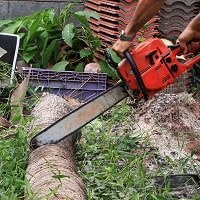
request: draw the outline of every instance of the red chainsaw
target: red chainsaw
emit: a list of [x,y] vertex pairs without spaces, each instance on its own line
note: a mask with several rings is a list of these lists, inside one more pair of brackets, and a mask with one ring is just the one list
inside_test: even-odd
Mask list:
[[114,86],[95,98],[87,102],[78,108],[69,113],[45,129],[40,132],[32,138],[30,144],[33,149],[45,144],[55,143],[72,134],[90,122],[125,98],[129,96],[136,98],[147,100],[170,84],[174,83],[176,77],[177,77],[190,68],[200,60],[200,54],[199,54],[183,63],[177,57],[181,50],[180,45],[166,46],[162,40],[158,38],[151,38],[140,44],[130,52],[128,51],[125,52],[125,58],[118,64],[113,61],[109,51],[105,51],[105,56],[108,63],[116,68],[122,80]]

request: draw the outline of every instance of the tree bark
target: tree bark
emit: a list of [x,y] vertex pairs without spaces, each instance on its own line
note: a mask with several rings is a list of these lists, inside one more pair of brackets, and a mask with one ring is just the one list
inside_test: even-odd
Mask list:
[[[82,200],[87,199],[87,195],[84,183],[77,173],[76,168],[76,164],[74,158],[74,145],[77,139],[82,133],[78,132],[74,134],[60,142],[56,144],[50,144],[42,146],[38,148],[30,153],[28,166],[26,172],[27,172],[26,177],[30,185],[31,193],[26,190],[27,198],[25,199],[44,199],[53,200],[57,199],[62,200],[66,199],[75,200]],[[34,119],[31,126],[39,131],[50,125],[58,119],[65,115],[67,113],[74,109],[74,106],[67,101],[62,98],[52,94],[45,93],[37,104],[32,112]]]

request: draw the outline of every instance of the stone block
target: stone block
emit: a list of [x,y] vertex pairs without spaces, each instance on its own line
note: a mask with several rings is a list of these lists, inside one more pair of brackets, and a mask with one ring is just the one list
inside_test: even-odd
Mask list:
[[0,18],[3,19],[8,18],[8,2],[7,1],[3,1],[3,3],[1,0],[0,5]]
[[45,2],[41,3],[32,1],[12,1],[11,3],[10,1],[10,6],[9,15],[10,13],[9,17],[15,17],[28,15],[36,11],[44,9],[48,9],[53,8],[58,12],[59,12],[59,4],[56,4],[52,2]]

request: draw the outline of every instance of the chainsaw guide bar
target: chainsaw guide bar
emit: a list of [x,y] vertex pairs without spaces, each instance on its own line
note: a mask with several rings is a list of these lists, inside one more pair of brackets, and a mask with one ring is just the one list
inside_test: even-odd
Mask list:
[[93,120],[112,107],[121,101],[125,98],[129,96],[126,90],[125,89],[125,83],[123,82],[119,82],[118,84],[104,92],[95,98],[87,102],[66,115],[45,129],[40,132],[36,135],[30,140],[30,146],[34,149],[35,149],[40,146],[47,144],[57,143],[58,142],[74,133]]

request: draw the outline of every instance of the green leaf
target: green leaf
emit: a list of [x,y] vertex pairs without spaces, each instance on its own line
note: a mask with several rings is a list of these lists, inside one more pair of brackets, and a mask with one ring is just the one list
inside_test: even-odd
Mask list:
[[1,26],[7,25],[13,21],[9,19],[4,19],[2,20],[1,18],[0,23],[0,27],[3,27]]
[[25,50],[24,50],[22,54],[22,58],[26,61],[25,62],[29,63],[33,58],[35,54],[35,53],[37,50],[37,46],[32,46],[34,47],[29,47]]
[[59,174],[55,175],[53,175],[52,178],[60,179],[64,178],[68,178],[70,177],[65,175]]
[[107,73],[108,76],[115,79],[115,78],[119,79],[119,77],[116,69],[115,69],[107,64],[107,62],[103,60],[99,61],[99,64],[101,68],[102,72]]
[[84,70],[84,63],[82,62],[78,64],[75,69],[76,72],[83,72]]
[[76,2],[69,2],[61,12],[61,14],[70,12],[74,6],[75,6]]
[[96,49],[101,47],[101,40],[97,37],[99,36],[95,36],[95,38],[93,35],[93,37],[90,42],[91,42],[92,46],[92,47],[95,51]]
[[23,47],[25,48],[28,44],[29,43],[32,41],[37,40],[37,39],[39,35],[43,30],[44,29],[42,25],[43,15],[40,15],[36,17],[36,18],[30,26],[28,31],[24,40]]
[[97,19],[101,18],[100,17],[100,15],[95,11],[78,11],[74,13],[74,15],[79,16],[85,16],[86,18],[90,18],[91,17]]
[[19,122],[22,118],[23,117],[19,114],[14,114],[16,115],[12,116],[12,123],[14,123]]
[[80,51],[80,57],[83,58],[92,54],[92,53],[91,49],[83,49],[81,50]]
[[115,51],[114,51],[110,48],[106,48],[106,52],[107,50],[110,54],[112,59],[115,63],[119,63],[121,60],[121,58],[117,55]]
[[22,21],[18,21],[13,24],[10,24],[8,27],[4,28],[2,32],[7,33],[11,33],[12,34],[16,33],[17,29],[19,28],[22,23]]
[[123,158],[130,159],[134,159],[136,156],[132,153],[131,153],[124,151],[118,151],[119,155]]
[[64,23],[64,24],[68,24],[66,23],[65,22],[69,20],[73,12],[72,10],[74,6],[76,3],[75,2],[71,2],[67,4],[64,9],[61,10],[61,13],[59,17],[60,24]]
[[66,67],[69,63],[68,61],[62,61],[60,62],[55,64],[51,69],[52,70],[61,71],[65,71]]
[[143,42],[146,40],[144,37],[140,37],[139,36],[138,41]]
[[88,21],[89,18],[91,17],[97,19],[99,19],[99,14],[97,12],[93,11],[78,11],[74,13],[74,16],[86,27],[84,28],[88,28],[87,29],[88,34],[90,32],[92,33],[89,22]]
[[47,67],[47,65],[49,61],[52,56],[57,43],[57,40],[52,40],[54,41],[51,41],[50,45],[47,46],[45,45],[41,54],[42,58],[42,65],[45,67]]
[[65,60],[65,55],[66,51],[61,49],[60,43],[57,39],[56,42],[56,43],[53,50],[53,54],[50,60],[54,63],[58,62],[59,60],[60,62],[59,57],[60,53],[63,52],[62,56],[64,57],[61,57],[61,60]]
[[55,25],[53,26],[58,25],[54,23],[56,23],[55,18],[56,18],[56,14],[54,9],[52,9],[48,10],[48,12],[46,14],[47,22],[50,24],[51,21],[52,25]]
[[67,24],[64,28],[62,32],[62,37],[67,44],[71,47],[72,47],[72,45],[73,41],[72,43],[75,34],[74,31],[74,24],[72,23],[68,23],[70,24]]
[[30,46],[25,49],[25,51],[26,51],[29,52],[27,51],[32,51],[37,49],[37,45],[33,45],[35,46]]
[[88,21],[86,17],[82,15],[74,14],[74,15],[85,27],[86,29],[86,27],[89,28],[90,28],[89,22]]

